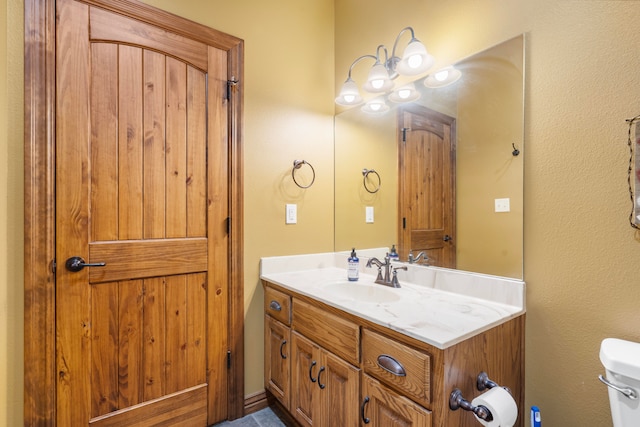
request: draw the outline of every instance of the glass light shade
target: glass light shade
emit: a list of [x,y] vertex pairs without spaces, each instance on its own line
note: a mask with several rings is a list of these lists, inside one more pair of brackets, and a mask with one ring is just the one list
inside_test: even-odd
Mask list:
[[359,90],[355,82],[350,78],[348,78],[343,85],[340,92],[339,96],[334,100],[337,104],[345,106],[350,106],[360,104],[363,100],[359,92]]
[[389,96],[389,100],[396,103],[403,103],[415,101],[421,97],[421,94],[415,88],[415,86],[412,82],[397,89],[391,94]]
[[396,70],[399,74],[407,76],[412,76],[424,73],[434,64],[435,60],[427,51],[424,45],[418,40],[414,38],[405,49],[402,58],[398,63],[396,67]]
[[361,109],[364,112],[371,114],[383,114],[389,111],[390,107],[381,99],[375,99],[366,103]]
[[387,69],[380,62],[376,62],[370,71],[368,77],[367,82],[363,85],[363,89],[369,92],[374,93],[385,92],[393,88],[393,83],[390,78]]
[[424,84],[426,87],[433,88],[438,88],[446,86],[451,84],[457,81],[461,76],[461,72],[453,66],[449,66],[440,70],[435,73],[431,74],[425,79]]

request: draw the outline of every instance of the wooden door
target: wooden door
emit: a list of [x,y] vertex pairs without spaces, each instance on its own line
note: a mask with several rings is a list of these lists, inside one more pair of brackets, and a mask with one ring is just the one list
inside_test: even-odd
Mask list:
[[[228,396],[227,370],[229,281],[228,188],[227,53],[212,46],[77,0],[57,1],[56,72],[56,328],[57,426],[167,425],[204,426],[227,418]],[[78,260],[106,265],[81,268]]]
[[419,406],[405,397],[400,396],[394,392],[386,388],[380,383],[367,375],[363,375],[363,400],[362,415],[363,419],[368,418],[368,422],[364,422],[372,427],[431,427],[431,412]]
[[429,265],[452,268],[456,267],[455,200],[455,119],[423,107],[413,106],[402,109],[399,114],[399,213],[399,255],[406,260],[411,249],[416,256],[422,250],[429,258]]
[[316,409],[318,406],[318,393],[317,378],[321,360],[320,348],[314,343],[296,332],[292,332],[291,335],[292,340],[291,389],[295,391],[291,396],[291,411],[294,417],[301,425],[306,426],[318,425]]
[[357,427],[359,423],[359,376],[360,370],[352,365],[329,352],[323,350],[322,364],[319,370],[317,379],[320,395],[319,426],[329,426]]
[[265,386],[288,410],[290,407],[289,401],[290,397],[290,368],[291,354],[290,350],[291,344],[290,333],[290,328],[286,326],[274,319],[269,315],[265,315],[265,365],[264,369],[265,381]]

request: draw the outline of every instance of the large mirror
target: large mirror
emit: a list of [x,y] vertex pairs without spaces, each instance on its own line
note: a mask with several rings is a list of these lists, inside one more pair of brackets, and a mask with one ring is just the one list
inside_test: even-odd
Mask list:
[[[523,34],[455,63],[462,76],[454,83],[439,87],[426,87],[423,77],[413,83],[421,98],[408,104],[394,103],[385,98],[389,111],[373,114],[364,112],[359,105],[335,116],[335,250],[340,251],[356,248],[389,247],[396,244],[402,260],[406,260],[410,250],[427,252],[431,265],[521,279],[523,273],[524,38]],[[430,133],[424,130],[437,127],[446,131]],[[449,152],[442,163],[442,150]],[[419,233],[429,228],[431,234]],[[418,207],[416,199],[424,199]]]

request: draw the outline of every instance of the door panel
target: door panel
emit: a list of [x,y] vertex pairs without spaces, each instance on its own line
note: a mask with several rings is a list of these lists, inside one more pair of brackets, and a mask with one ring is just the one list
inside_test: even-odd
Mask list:
[[[227,418],[228,390],[227,378],[229,262],[226,222],[229,215],[228,192],[227,104],[221,88],[226,82],[226,52],[74,0],[58,1],[57,75],[56,256],[59,266],[56,277],[56,344],[58,419],[59,426],[104,425],[207,425]],[[73,272],[65,268],[65,260],[76,255],[91,263],[107,263]]]
[[406,107],[400,114],[399,127],[403,130],[399,148],[399,183],[400,187],[399,210],[400,226],[399,238],[400,256],[406,258],[410,249],[416,254],[423,250],[429,258],[429,265],[454,268],[456,264],[455,233],[455,119],[425,108],[417,107]]

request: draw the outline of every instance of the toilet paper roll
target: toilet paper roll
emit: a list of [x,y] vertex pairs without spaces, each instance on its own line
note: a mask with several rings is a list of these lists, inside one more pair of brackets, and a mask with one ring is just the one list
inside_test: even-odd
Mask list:
[[485,406],[491,413],[493,417],[493,421],[486,421],[481,419],[476,416],[477,421],[485,426],[492,427],[513,427],[517,419],[518,413],[516,402],[508,391],[501,387],[495,387],[475,398],[471,403],[475,406]]

